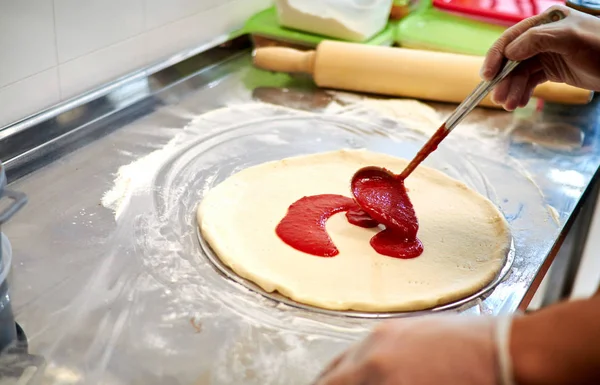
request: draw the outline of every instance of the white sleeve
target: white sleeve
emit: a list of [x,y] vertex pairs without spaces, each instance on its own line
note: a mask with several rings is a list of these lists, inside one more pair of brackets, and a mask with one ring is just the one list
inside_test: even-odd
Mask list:
[[500,379],[499,384],[504,385],[515,385],[513,374],[512,358],[510,355],[510,343],[511,329],[513,318],[512,314],[505,316],[501,316],[497,318],[495,328],[495,339],[497,350],[497,356]]

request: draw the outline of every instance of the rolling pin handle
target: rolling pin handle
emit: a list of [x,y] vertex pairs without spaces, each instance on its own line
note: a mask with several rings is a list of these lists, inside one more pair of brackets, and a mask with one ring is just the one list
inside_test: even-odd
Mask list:
[[264,47],[253,50],[253,63],[258,68],[277,72],[296,73],[301,73],[314,74],[316,51],[302,51],[290,48],[280,47]]

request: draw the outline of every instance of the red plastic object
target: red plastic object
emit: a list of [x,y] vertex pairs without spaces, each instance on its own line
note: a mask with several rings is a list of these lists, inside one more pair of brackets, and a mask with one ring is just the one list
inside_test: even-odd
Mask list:
[[433,6],[436,8],[471,18],[501,25],[513,25],[527,18],[541,13],[553,5],[566,3],[560,0],[433,0]]

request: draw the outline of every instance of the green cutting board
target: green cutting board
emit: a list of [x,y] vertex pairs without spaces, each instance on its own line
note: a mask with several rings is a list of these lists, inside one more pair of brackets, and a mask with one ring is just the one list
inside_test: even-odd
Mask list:
[[[318,35],[281,27],[278,22],[276,7],[272,7],[255,15],[248,20],[243,29],[243,33],[254,34],[280,41],[298,44],[313,47],[317,45],[324,40],[340,40],[334,38]],[[395,33],[397,23],[392,22],[386,26],[384,30],[372,38],[364,42],[364,44],[389,46],[394,43]]]
[[429,0],[426,5],[420,6],[418,10],[399,21],[396,31],[396,43],[402,47],[484,56],[491,45],[497,40],[505,29],[504,27],[488,24],[442,12],[432,7]]

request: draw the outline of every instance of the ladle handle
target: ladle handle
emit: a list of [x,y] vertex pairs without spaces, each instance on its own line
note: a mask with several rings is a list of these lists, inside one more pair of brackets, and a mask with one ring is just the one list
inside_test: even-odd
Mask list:
[[[508,60],[500,72],[491,81],[482,81],[456,109],[447,119],[444,125],[448,133],[452,131],[489,93],[492,89],[517,67],[521,63],[518,61],[514,61]],[[542,25],[558,21],[563,19],[567,16],[560,10],[553,10],[546,15],[537,25]]]

